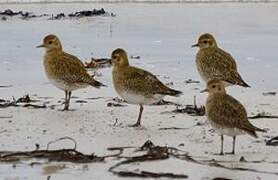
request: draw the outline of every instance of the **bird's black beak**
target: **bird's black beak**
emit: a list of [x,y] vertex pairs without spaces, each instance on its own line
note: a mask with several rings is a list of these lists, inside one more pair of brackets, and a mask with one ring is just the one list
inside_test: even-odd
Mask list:
[[36,46],[36,48],[42,48],[46,46],[42,44],[43,45]]
[[199,46],[198,42],[197,44],[195,44],[191,46],[192,48],[196,47],[200,47]]
[[203,90],[199,92],[202,93],[208,92],[208,89],[205,89]]

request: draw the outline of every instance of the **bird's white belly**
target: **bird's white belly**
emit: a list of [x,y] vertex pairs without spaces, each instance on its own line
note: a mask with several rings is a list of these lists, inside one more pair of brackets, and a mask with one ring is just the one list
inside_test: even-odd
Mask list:
[[[198,71],[200,75],[204,82],[205,80],[206,83],[215,78],[216,79],[220,79],[216,77],[218,76],[211,74],[213,75],[209,76],[206,74],[200,69],[198,69]],[[226,81],[222,81],[225,87],[232,86],[233,84]]]
[[70,84],[65,82],[65,81],[53,79],[54,78],[49,78],[50,83],[57,87],[58,88],[65,91],[65,90],[68,91],[73,91],[79,89],[84,88],[88,86],[88,84],[81,83],[83,84],[78,83],[74,83]]
[[150,105],[158,102],[165,96],[163,95],[158,94],[151,96],[153,97],[147,97],[143,95],[130,92],[125,91],[118,94],[126,101],[131,104],[137,104],[146,105]]
[[[215,78],[212,77],[208,77],[206,76],[202,73],[200,73],[201,78],[207,83],[208,82],[213,79]],[[230,83],[226,81],[222,81],[224,85],[224,87],[226,87],[234,85],[235,84]]]
[[209,122],[210,124],[217,134],[222,135],[232,136],[236,136],[241,135],[246,133],[242,130],[237,128],[228,128],[226,127],[213,122],[214,121],[209,120]]

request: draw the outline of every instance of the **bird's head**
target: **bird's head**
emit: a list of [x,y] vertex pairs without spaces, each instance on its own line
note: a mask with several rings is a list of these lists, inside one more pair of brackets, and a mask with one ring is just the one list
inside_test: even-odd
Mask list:
[[39,48],[44,48],[48,51],[56,50],[60,51],[58,50],[62,50],[62,46],[60,41],[58,37],[52,34],[49,34],[51,35],[47,35],[43,40],[43,43],[40,45],[36,47]]
[[224,93],[224,94],[226,93],[225,89],[224,84],[221,80],[215,79],[211,80],[207,83],[207,88],[204,90],[200,92],[208,92],[209,94],[220,93]]
[[217,43],[215,39],[211,34],[207,33],[203,34],[199,37],[198,42],[197,44],[192,45],[192,47],[199,47],[201,49],[209,48],[213,47],[217,47]]
[[112,64],[116,67],[124,67],[129,65],[127,54],[125,51],[125,50],[119,48],[113,51],[111,56],[112,62]]

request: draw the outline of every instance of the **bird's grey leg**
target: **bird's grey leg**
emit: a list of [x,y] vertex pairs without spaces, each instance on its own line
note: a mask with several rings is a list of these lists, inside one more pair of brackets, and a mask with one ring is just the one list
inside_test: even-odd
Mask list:
[[236,136],[233,136],[233,148],[231,154],[235,154],[235,148],[236,140]]
[[140,104],[140,109],[138,119],[136,123],[130,126],[133,127],[137,127],[141,126],[141,119],[143,110],[143,106],[141,105]]
[[68,93],[68,109],[69,107],[70,101],[72,93],[70,90]]
[[224,155],[223,151],[224,145],[224,137],[225,136],[221,135],[221,148],[220,155]]
[[233,147],[232,152],[228,153],[225,154],[233,154],[231,155],[235,154],[235,148],[236,140],[236,136],[233,136]]
[[65,97],[64,110],[63,108],[64,111],[69,109],[68,98],[69,100],[69,93],[66,89],[65,93]]

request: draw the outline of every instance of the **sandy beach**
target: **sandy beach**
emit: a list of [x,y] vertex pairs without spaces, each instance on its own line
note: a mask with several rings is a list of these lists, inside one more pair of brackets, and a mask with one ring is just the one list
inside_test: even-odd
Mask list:
[[[220,137],[212,131],[204,116],[193,116],[170,112],[176,109],[176,105],[146,106],[142,120],[143,128],[131,128],[127,125],[135,123],[139,110],[139,106],[122,103],[123,107],[110,107],[106,105],[117,96],[112,84],[111,68],[98,69],[96,79],[109,86],[99,89],[90,88],[74,91],[70,112],[61,112],[64,93],[49,83],[44,73],[42,62],[43,50],[35,48],[46,34],[53,33],[60,37],[65,51],[76,55],[84,62],[92,58],[110,57],[110,52],[119,47],[126,49],[130,56],[140,56],[140,59],[130,59],[131,64],[153,72],[162,82],[172,84],[171,87],[185,92],[180,98],[166,97],[165,100],[184,105],[193,104],[195,95],[198,107],[204,104],[207,95],[198,93],[206,86],[198,75],[195,65],[195,55],[198,50],[190,47],[202,32],[212,32],[218,40],[218,45],[232,53],[238,64],[239,71],[252,88],[230,87],[226,91],[242,102],[246,108],[249,116],[265,113],[278,116],[278,95],[263,95],[268,92],[277,92],[277,68],[278,14],[278,3],[250,3],[246,4],[236,3],[157,4],[153,3],[87,3],[61,4],[0,4],[0,11],[7,9],[28,11],[37,14],[48,14],[69,13],[82,10],[103,8],[116,16],[101,16],[76,19],[49,20],[45,17],[23,20],[17,17],[7,17],[7,21],[0,21],[0,86],[9,86],[0,88],[0,99],[8,100],[17,99],[28,94],[35,105],[45,105],[47,108],[18,107],[0,108],[0,151],[30,151],[36,149],[36,143],[44,150],[49,142],[64,137],[72,137],[77,143],[77,150],[82,153],[102,156],[115,153],[106,148],[133,146],[123,152],[123,156],[134,156],[139,154],[135,150],[149,140],[156,145],[178,148],[204,164],[200,164],[171,157],[167,159],[123,165],[118,169],[138,172],[143,171],[185,174],[191,180],[199,179],[208,180],[220,177],[230,179],[261,179],[274,180],[278,178],[278,146],[266,146],[266,141],[278,135],[278,120],[262,118],[249,120],[255,125],[268,130],[268,133],[258,133],[259,138],[255,139],[249,136],[241,136],[237,138],[236,155],[217,156],[213,154],[220,151]],[[89,163],[49,162],[44,160],[30,159],[17,162],[0,163],[0,180],[33,180],[44,179],[58,180],[95,179],[99,180],[123,178],[108,171],[111,167],[125,158],[110,157],[103,162]],[[50,145],[50,149],[73,148],[73,143],[67,139]],[[212,166],[205,162],[213,159],[228,168]],[[232,139],[227,137],[225,143],[225,151],[231,151]],[[188,79],[200,81],[200,83],[185,84]],[[249,170],[243,171],[231,168],[244,168]],[[46,171],[53,166],[55,171]],[[31,167],[33,162],[39,162]]]

